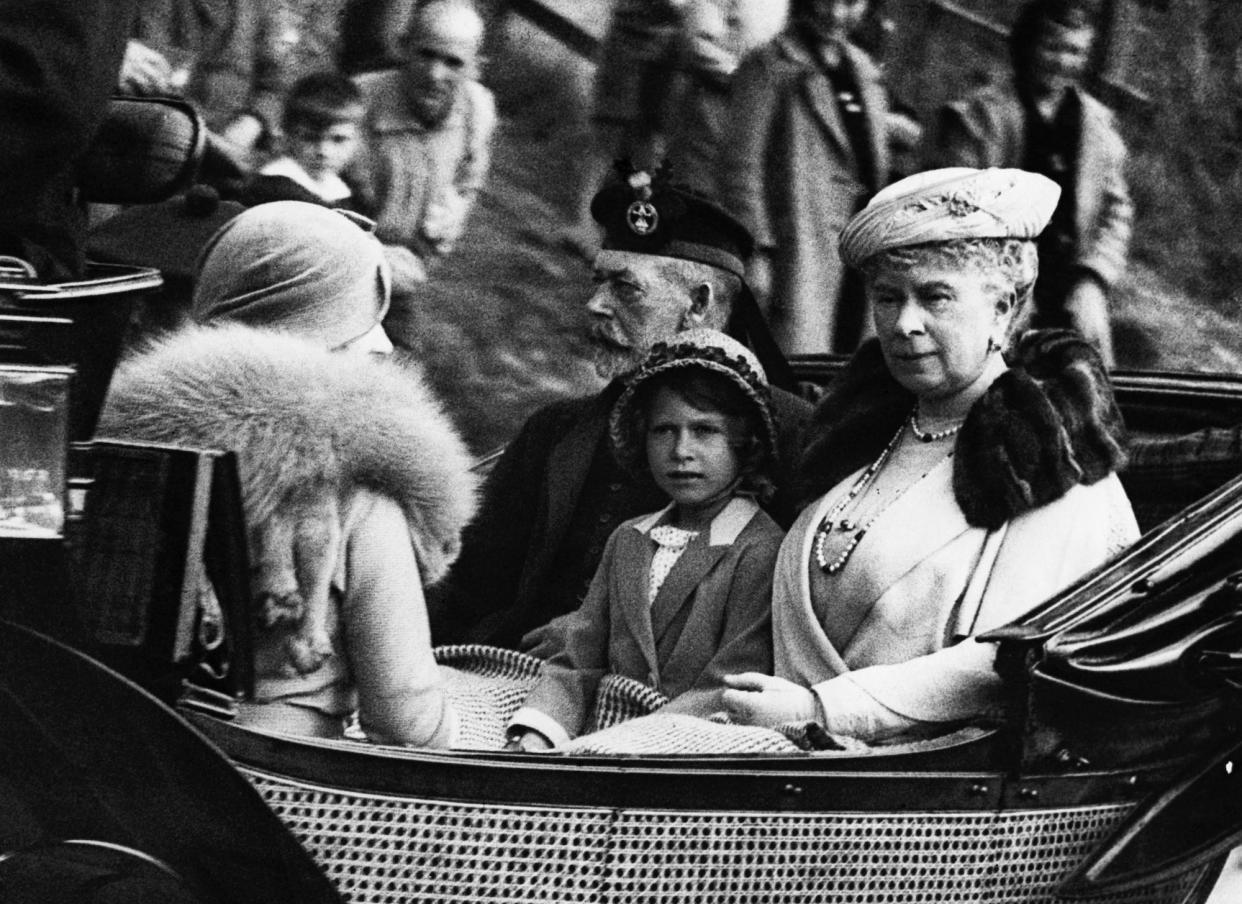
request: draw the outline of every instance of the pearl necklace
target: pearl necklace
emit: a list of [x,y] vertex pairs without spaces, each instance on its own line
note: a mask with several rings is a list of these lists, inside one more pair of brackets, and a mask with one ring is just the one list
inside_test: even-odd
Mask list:
[[[847,507],[866,490],[893,452],[905,428],[904,422],[875,461],[869,465],[843,498],[833,505],[825,515],[817,530],[814,545],[814,552],[817,563],[822,571],[830,575],[835,575],[842,569],[875,520],[879,513],[860,527],[852,520],[841,517]],[[834,528],[845,532],[854,531],[849,543],[836,559],[828,561],[825,549],[827,538]]]
[[912,411],[908,422],[912,433],[916,439],[924,443],[936,441],[952,436],[962,429],[964,421],[959,422],[953,426],[939,431],[926,432],[921,429],[917,419],[918,409],[917,403]]
[[[905,429],[909,426],[914,436],[924,442],[929,442],[949,436],[960,430],[961,424],[947,430],[934,433],[924,433],[916,427],[915,411],[912,411],[910,418],[902,424],[874,462],[866,468],[844,497],[832,506],[821,521],[817,529],[813,547],[816,563],[825,574],[834,576],[842,570],[857,547],[872,526],[887,509],[896,502],[913,486],[930,472],[925,473],[904,488],[861,526],[849,518],[842,517],[845,511],[874,481],[894,451]],[[833,529],[853,533],[847,545],[835,559],[829,561],[826,552],[826,542]]]

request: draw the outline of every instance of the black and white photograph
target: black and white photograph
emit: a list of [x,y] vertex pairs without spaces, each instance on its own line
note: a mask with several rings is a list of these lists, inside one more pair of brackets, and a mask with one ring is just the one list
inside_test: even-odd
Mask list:
[[1234,0],[0,0],[0,902],[7,904],[1074,904],[1240,904],[1242,876],[1242,5]]

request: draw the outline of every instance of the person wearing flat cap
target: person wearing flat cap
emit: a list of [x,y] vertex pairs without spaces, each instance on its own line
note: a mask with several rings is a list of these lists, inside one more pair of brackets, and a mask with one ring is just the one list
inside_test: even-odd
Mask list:
[[1124,429],[1099,352],[1076,333],[1065,330],[1032,331],[1014,338],[1010,328],[1030,296],[1038,267],[1035,241],[1050,218],[1060,192],[1054,181],[1022,170],[952,168],[921,173],[888,186],[848,223],[839,243],[843,262],[862,271],[877,331],[832,385],[813,417],[798,484],[809,503],[785,539],[778,559],[773,595],[775,677],[753,673],[726,677],[725,702],[733,720],[754,725],[816,720],[831,733],[872,741],[941,730],[1000,714],[1000,679],[992,667],[996,649],[973,635],[1009,622],[1113,555],[1139,536],[1133,513],[1115,472],[1124,462]]
[[241,723],[291,734],[339,738],[353,711],[368,738],[384,743],[447,748],[455,741],[456,721],[432,653],[422,587],[443,575],[459,548],[461,530],[475,510],[475,481],[470,453],[420,373],[385,356],[392,348],[380,325],[388,306],[388,268],[382,247],[362,218],[303,201],[265,203],[231,217],[207,242],[197,262],[191,314],[195,323],[159,338],[124,360],[114,376],[97,432],[100,437],[236,451],[248,532],[256,639],[254,699],[237,704]]
[[657,343],[693,328],[725,329],[749,342],[773,385],[772,410],[778,424],[776,490],[767,511],[783,526],[793,521],[791,482],[809,404],[776,385],[791,386],[790,369],[766,332],[743,278],[751,237],[740,224],[718,207],[663,177],[619,166],[616,180],[595,195],[591,212],[606,234],[594,264],[595,287],[585,305],[597,372],[610,383],[596,395],[556,402],[530,416],[486,480],[480,514],[464,535],[462,552],[443,591],[430,599],[433,637],[437,643],[477,642],[542,651],[543,635],[532,630],[578,608],[600,561],[608,538],[623,521],[661,508],[665,498],[653,481],[625,471],[611,454],[608,441],[609,415],[627,382]]

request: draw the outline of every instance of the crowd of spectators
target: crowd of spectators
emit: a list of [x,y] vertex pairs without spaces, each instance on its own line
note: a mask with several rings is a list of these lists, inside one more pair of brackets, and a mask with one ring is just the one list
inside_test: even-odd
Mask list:
[[[616,159],[646,170],[660,169],[737,215],[756,241],[746,280],[777,343],[785,353],[851,352],[870,331],[870,316],[857,274],[842,266],[833,249],[844,223],[878,190],[907,171],[955,165],[1020,167],[1048,175],[1063,188],[1063,200],[1042,240],[1043,274],[1030,325],[1076,327],[1114,361],[1107,298],[1126,266],[1133,213],[1125,177],[1126,150],[1107,108],[1085,91],[1084,77],[1094,46],[1100,5],[1090,0],[1041,0],[1028,4],[1012,31],[1012,71],[950,103],[921,126],[889,95],[877,35],[885,33],[883,0],[629,0],[615,4],[597,56],[590,116],[592,137],[574,162],[583,177],[563,239],[588,260],[599,246],[589,202]],[[93,92],[64,92],[68,109],[91,97],[82,122],[97,122],[106,92],[185,97],[210,129],[207,176],[227,196],[244,202],[294,198],[348,207],[376,220],[395,275],[390,330],[401,345],[419,287],[458,243],[489,170],[496,119],[494,99],[480,78],[485,19],[469,0],[283,0],[279,3],[139,0],[91,32],[86,51]],[[24,228],[27,237],[82,219],[70,204],[61,205],[58,226],[47,203],[31,200],[43,213]],[[53,165],[67,153],[86,139],[65,135],[39,165]],[[72,252],[27,249],[32,258]],[[114,85],[101,75],[112,68],[118,72]]]
[[[599,54],[593,116],[598,160],[625,156],[646,167],[663,159],[681,180],[721,202],[744,222],[757,244],[747,277],[778,343],[786,353],[852,352],[871,327],[859,278],[842,265],[833,250],[843,225],[879,188],[912,171],[945,166],[1020,167],[1050,176],[1063,187],[1063,200],[1041,244],[1044,274],[1030,325],[1075,327],[1097,345],[1110,364],[1113,360],[1107,296],[1126,266],[1132,214],[1125,177],[1126,151],[1108,110],[1085,91],[1084,80],[1095,45],[1101,6],[1086,0],[1043,0],[1026,5],[1010,36],[1012,71],[951,103],[922,125],[889,96],[879,54],[886,27],[882,0],[795,0],[785,3],[670,1],[616,6]],[[591,251],[598,235],[578,224],[567,236],[574,247]],[[598,175],[604,168],[597,162],[585,171]]]

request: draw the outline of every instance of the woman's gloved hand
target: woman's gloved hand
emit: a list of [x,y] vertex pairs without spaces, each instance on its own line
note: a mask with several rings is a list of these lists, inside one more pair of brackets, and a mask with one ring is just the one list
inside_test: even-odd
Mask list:
[[814,721],[823,723],[824,717],[818,698],[811,690],[786,679],[754,672],[724,676],[726,687],[721,697],[729,716],[735,723],[764,726],[775,726],[787,723]]
[[550,740],[539,731],[532,729],[520,728],[510,732],[506,745],[503,749],[510,752],[538,752],[551,750],[554,746]]

